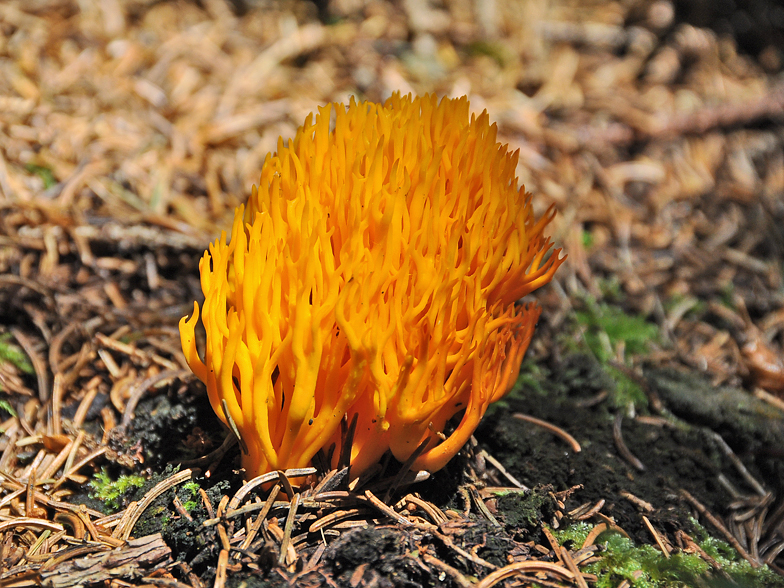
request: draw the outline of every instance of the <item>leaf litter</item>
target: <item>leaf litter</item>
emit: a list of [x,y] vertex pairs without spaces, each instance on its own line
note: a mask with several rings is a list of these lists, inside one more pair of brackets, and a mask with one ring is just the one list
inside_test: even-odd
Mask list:
[[[482,3],[288,2],[189,2],[30,0],[0,4],[0,108],[0,431],[0,584],[11,586],[90,584],[177,586],[239,585],[266,573],[267,581],[300,585],[584,586],[608,579],[594,574],[603,550],[595,540],[609,530],[649,543],[662,554],[693,553],[720,575],[723,565],[696,542],[697,530],[662,507],[675,501],[732,545],[752,567],[764,563],[781,574],[784,546],[781,458],[784,323],[782,285],[784,161],[780,128],[784,97],[779,80],[783,49],[770,23],[750,42],[717,11],[686,15],[668,0],[592,3],[535,1]],[[594,373],[564,416],[547,409],[549,400],[510,401],[511,409],[550,425],[524,424],[526,435],[548,436],[527,455],[512,436],[514,457],[498,442],[510,424],[496,413],[478,433],[479,443],[433,480],[388,466],[350,484],[342,471],[287,471],[242,487],[233,467],[234,438],[218,428],[180,352],[176,323],[200,296],[196,262],[208,241],[228,226],[234,206],[244,200],[266,154],[319,104],[356,95],[379,101],[395,90],[469,96],[474,110],[488,109],[503,141],[520,150],[519,178],[543,206],[557,204],[556,239],[570,255],[554,286],[539,297],[546,310],[529,356],[541,365],[562,370],[576,346],[617,376]],[[645,443],[672,434],[677,443],[692,442],[696,434],[677,434],[701,409],[678,397],[678,386],[651,381],[658,369],[700,374],[710,383],[686,387],[707,397],[714,384],[764,418],[765,434],[750,434],[719,415],[701,415],[715,432],[722,470],[693,455],[707,479],[695,485],[684,471],[673,499],[631,491],[636,460],[651,469]],[[570,439],[590,458],[595,439],[580,429],[581,410],[607,412],[609,420],[587,419],[602,430],[612,465],[630,481],[626,488],[594,487],[592,474],[573,481]],[[103,467],[157,479],[113,514],[104,513],[83,488]],[[580,546],[558,534],[580,520],[594,529]],[[645,398],[614,396],[618,372],[638,385]],[[577,318],[599,309],[617,322],[580,324]],[[660,339],[640,349],[636,343],[654,324]],[[136,521],[158,524],[161,532],[136,536]],[[163,469],[168,461],[182,463],[178,472]],[[636,335],[622,333],[645,319]],[[606,399],[625,398],[609,411]]]

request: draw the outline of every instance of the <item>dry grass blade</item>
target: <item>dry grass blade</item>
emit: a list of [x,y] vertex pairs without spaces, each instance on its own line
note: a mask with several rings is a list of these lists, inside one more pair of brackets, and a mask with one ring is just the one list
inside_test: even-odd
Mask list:
[[611,527],[606,523],[599,523],[593,527],[586,537],[580,549],[585,549],[593,545],[598,536],[609,529]]
[[480,455],[495,468],[514,485],[517,489],[529,490],[529,488],[524,485],[508,472],[504,466],[494,457],[485,450],[481,450]]
[[4,521],[0,521],[0,532],[1,532],[19,527],[27,527],[50,530],[51,531],[60,531],[64,530],[62,525],[42,519],[26,517],[19,517],[12,520]]
[[96,449],[83,458],[78,462],[69,468],[66,469],[60,479],[55,482],[54,489],[55,489],[79,471],[83,467],[91,463],[106,452],[108,448],[105,445]]
[[219,553],[216,575],[214,585],[213,583],[214,588],[224,588],[227,578],[227,568],[229,556],[228,550],[224,549]]
[[650,522],[650,520],[643,514],[642,519],[644,523],[653,537],[656,543],[666,558],[669,559],[670,557],[670,551],[667,547],[659,534]]
[[560,564],[565,564],[565,561],[561,552],[561,547],[557,540],[551,531],[545,526],[543,528],[543,533],[547,539],[549,543],[553,553],[556,557]]
[[293,497],[294,493],[288,477],[303,477],[312,475],[316,473],[316,468],[299,468],[297,469],[290,469],[283,472],[276,471],[261,475],[243,484],[241,488],[235,493],[228,505],[229,510],[235,510],[245,500],[249,493],[260,486],[277,480],[291,493],[290,496]]
[[294,525],[295,518],[300,504],[301,498],[301,494],[295,494],[292,498],[290,503],[289,512],[285,523],[278,561],[278,565],[282,565],[286,563],[291,566],[296,561],[297,557],[296,551],[291,543],[291,537]]
[[343,520],[357,516],[365,512],[365,509],[355,508],[354,509],[340,510],[333,511],[329,514],[322,517],[310,525],[309,530],[310,533],[316,533]]
[[280,485],[276,484],[271,491],[265,502],[261,511],[251,526],[246,537],[240,546],[241,551],[249,548],[258,533],[261,529],[266,518],[269,513],[280,490]]
[[551,432],[565,441],[569,444],[574,452],[577,453],[581,452],[581,447],[578,441],[568,433],[562,429],[543,420],[527,415],[519,413],[514,413],[514,418],[539,426]]
[[383,502],[385,503],[389,502],[390,498],[398,488],[405,477],[408,473],[411,467],[416,460],[425,450],[428,446],[431,440],[431,436],[422,441],[420,444],[412,454],[402,465],[399,472],[396,475],[392,483],[385,494]]
[[778,397],[764,390],[759,388],[755,388],[753,392],[754,396],[766,402],[775,407],[784,413],[784,401]]
[[234,510],[242,503],[251,491],[260,486],[280,478],[278,471],[263,474],[243,484],[241,488],[235,493],[228,504],[229,509]]
[[568,513],[571,518],[578,521],[587,520],[591,518],[599,512],[603,507],[605,503],[605,499],[601,499],[594,504],[586,503]]
[[412,494],[407,494],[398,504],[405,504],[411,510],[410,505],[413,505],[418,508],[423,510],[429,517],[434,524],[439,525],[447,522],[448,520],[447,516],[435,505],[424,500],[419,497]]
[[722,451],[730,460],[739,473],[754,490],[759,496],[766,496],[767,492],[759,481],[751,475],[751,474],[735,453],[721,436],[714,432],[710,432],[711,436],[715,439]]
[[467,489],[472,501],[483,517],[489,521],[494,527],[501,527],[501,525],[491,512],[490,512],[475,486],[469,485]]

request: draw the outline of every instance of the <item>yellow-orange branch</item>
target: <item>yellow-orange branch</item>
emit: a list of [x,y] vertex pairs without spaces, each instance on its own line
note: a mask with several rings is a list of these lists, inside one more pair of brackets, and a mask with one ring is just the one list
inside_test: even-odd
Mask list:
[[[487,115],[469,116],[469,101],[392,96],[384,105],[353,102],[326,106],[307,118],[292,142],[279,141],[277,152],[265,158],[259,183],[245,207],[238,207],[228,244],[225,235],[211,245],[199,264],[205,301],[200,312],[207,335],[204,361],[196,352],[195,329],[200,309],[180,323],[184,353],[195,374],[206,384],[211,404],[222,421],[233,420],[247,448],[242,461],[248,478],[272,470],[306,466],[318,450],[338,441],[341,419],[359,415],[352,451],[353,476],[375,463],[387,449],[403,462],[428,437],[434,438],[413,467],[433,471],[443,467],[471,435],[490,403],[504,396],[514,383],[540,311],[536,305],[515,302],[549,281],[563,260],[543,233],[554,211],[535,219],[530,195],[516,185],[517,156],[498,143]],[[462,420],[447,438],[442,434],[446,421],[463,410]]]

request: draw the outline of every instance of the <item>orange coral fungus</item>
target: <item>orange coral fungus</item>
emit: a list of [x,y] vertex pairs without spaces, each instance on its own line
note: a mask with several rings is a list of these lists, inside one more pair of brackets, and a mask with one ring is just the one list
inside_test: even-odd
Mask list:
[[[201,283],[205,298],[201,314],[206,333],[205,361],[197,353],[194,332],[200,311],[196,303],[192,318],[180,322],[182,345],[191,368],[206,385],[214,412],[240,436],[243,466],[249,477],[272,470],[307,466],[318,450],[340,442],[340,422],[358,416],[351,454],[352,476],[375,464],[387,450],[404,462],[425,439],[430,441],[412,467],[434,471],[442,468],[470,437],[490,403],[504,397],[514,382],[541,309],[534,304],[515,304],[522,297],[549,282],[562,260],[543,233],[554,212],[535,220],[530,195],[517,187],[517,157],[496,141],[496,129],[485,114],[469,117],[468,99],[413,98],[394,95],[384,104],[358,103],[328,105],[306,119],[293,141],[278,143],[277,153],[264,159],[258,190],[254,187],[247,206],[237,208],[229,244],[224,234],[210,246],[200,263]],[[448,420],[463,410],[463,416],[450,435],[442,433]]]

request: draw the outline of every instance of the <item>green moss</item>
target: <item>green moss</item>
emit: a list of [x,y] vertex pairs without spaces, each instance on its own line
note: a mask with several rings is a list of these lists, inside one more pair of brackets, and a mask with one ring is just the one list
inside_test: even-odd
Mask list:
[[647,407],[648,403],[648,399],[642,388],[633,380],[622,371],[607,364],[604,368],[605,372],[614,380],[615,387],[610,398],[612,404],[617,408],[629,406],[631,404],[638,408]]
[[492,43],[484,41],[471,42],[467,47],[467,51],[470,56],[487,56],[493,59],[498,65],[498,66],[503,68],[509,60],[508,52],[503,45],[496,43]]
[[194,481],[190,481],[182,484],[182,494],[186,494],[190,495],[191,499],[182,501],[182,504],[185,511],[189,513],[201,506],[201,502],[198,498],[199,488],[200,488],[199,484]]
[[137,475],[122,475],[116,480],[112,480],[110,476],[104,468],[101,471],[96,473],[93,479],[89,484],[91,490],[90,494],[92,498],[102,501],[111,511],[119,511],[124,505],[124,499],[127,493],[131,492],[143,486],[145,482],[144,477]]
[[770,588],[784,588],[784,578],[774,572],[766,565],[756,569],[751,566],[748,561],[742,558],[734,548],[724,541],[711,536],[695,519],[690,520],[695,529],[695,540],[700,547],[721,566],[724,571],[740,586],[764,586]]
[[598,281],[598,287],[601,294],[601,298],[604,300],[620,303],[625,299],[625,296],[620,279],[615,274],[607,278],[600,278]]
[[[765,586],[771,588],[784,588],[784,579],[773,572],[766,566],[755,570],[729,545],[708,535],[695,521],[698,532],[698,545],[721,566],[722,573],[716,573],[709,563],[696,554],[677,552],[667,558],[653,545],[635,545],[633,541],[613,531],[607,531],[599,536],[596,543],[602,546],[601,560],[585,567],[583,571],[597,575],[596,588],[614,588],[626,579],[633,588],[688,588],[695,586],[710,588],[742,588],[754,586]],[[593,526],[583,523],[577,523],[553,532],[561,545],[571,541],[576,546],[581,546]]]
[[542,486],[523,493],[514,492],[499,496],[497,503],[498,512],[507,530],[523,534],[538,533],[541,521],[551,519],[555,510],[555,502],[551,494],[552,486]]
[[708,307],[707,303],[694,297],[681,294],[675,294],[664,301],[663,304],[664,310],[668,312],[680,305],[688,301],[689,305],[689,309],[684,316],[689,317],[699,316],[705,313]]
[[200,503],[194,500],[190,500],[183,503],[183,507],[186,511],[186,512],[190,513],[194,510],[200,506]]
[[558,540],[560,544],[564,544],[568,542],[578,546],[582,545],[590,532],[593,528],[593,525],[583,522],[578,522],[558,530],[552,530],[554,535]]
[[197,497],[199,490],[199,484],[194,481],[190,481],[183,484],[182,488],[191,494],[192,497]]
[[698,556],[684,553],[677,553],[667,558],[657,549],[650,545],[636,546],[631,540],[616,533],[606,533],[599,537],[606,549],[600,561],[586,567],[587,572],[596,574],[598,579],[595,585],[599,588],[613,588],[624,579],[636,588],[675,588],[692,586],[708,571],[709,565]]
[[44,189],[48,189],[57,184],[57,181],[52,170],[45,166],[30,163],[25,166],[26,171],[37,176],[43,180],[44,185]]
[[593,245],[595,240],[593,234],[589,231],[583,230],[581,240],[583,248],[587,250],[591,249]]
[[24,373],[31,374],[35,372],[29,359],[22,349],[11,341],[12,337],[11,333],[0,334],[0,363],[5,362],[11,363],[18,369]]
[[623,344],[626,357],[647,353],[651,344],[659,339],[658,326],[649,322],[644,317],[626,314],[621,308],[603,303],[599,304],[589,298],[584,309],[575,313],[578,325],[583,328],[583,341],[602,365],[605,371],[615,383],[615,388],[612,392],[611,401],[617,408],[633,404],[639,408],[647,405],[647,397],[639,385],[621,370],[609,365],[615,354],[615,350],[619,343]]
[[17,416],[16,412],[8,401],[4,399],[0,399],[0,409],[6,412],[13,417]]
[[[599,360],[604,363],[611,359],[613,351],[617,343],[624,342],[626,353],[633,355],[647,352],[649,344],[658,338],[658,328],[655,324],[649,323],[643,316],[633,316],[625,313],[621,308],[605,304],[597,304],[589,301],[585,310],[576,312],[577,321],[586,328],[584,335],[586,343]],[[610,349],[606,349],[608,342]]]

